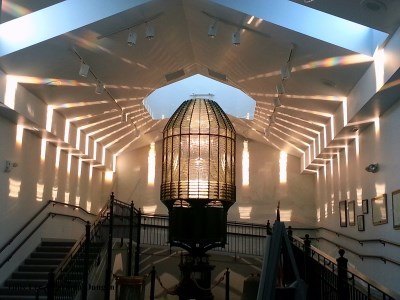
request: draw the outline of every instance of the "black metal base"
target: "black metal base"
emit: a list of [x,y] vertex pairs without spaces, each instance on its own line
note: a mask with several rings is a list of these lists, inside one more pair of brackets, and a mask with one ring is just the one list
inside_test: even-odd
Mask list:
[[193,254],[186,254],[181,256],[181,262],[179,265],[181,272],[181,280],[177,292],[180,300],[196,299],[197,300],[210,300],[214,299],[214,298],[210,289],[211,285],[211,271],[216,267],[209,264],[208,255],[196,256],[191,255]]

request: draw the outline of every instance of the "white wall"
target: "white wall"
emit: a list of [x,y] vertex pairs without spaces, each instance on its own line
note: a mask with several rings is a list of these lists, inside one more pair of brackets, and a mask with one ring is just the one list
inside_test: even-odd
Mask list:
[[[400,161],[399,157],[400,137],[400,102],[398,102],[379,119],[379,124],[373,124],[361,132],[359,136],[359,147],[355,141],[349,145],[347,160],[345,149],[341,152],[339,158],[333,159],[333,165],[328,164],[325,175],[323,168],[320,169],[316,185],[317,208],[320,212],[320,221],[317,225],[332,229],[354,237],[358,239],[388,239],[400,243],[400,231],[393,229],[392,206],[391,192],[400,188]],[[385,264],[380,261],[362,260],[350,254],[346,254],[351,264],[375,280],[400,292],[398,281],[399,277],[393,274],[400,274],[400,267],[389,263]],[[339,225],[339,212],[338,203],[342,200],[356,200],[356,215],[361,215],[361,199],[368,199],[370,211],[365,216],[365,232],[357,231],[357,226],[350,226],[342,228]],[[337,243],[363,254],[368,254],[384,256],[400,261],[400,249],[389,245],[371,244],[358,245],[350,240],[326,233],[324,235],[334,239]],[[388,224],[374,226],[372,223],[371,198],[387,192]],[[376,174],[365,172],[365,167],[372,163],[379,163],[380,171]],[[334,256],[338,258],[337,249],[325,243],[319,244]]]
[[[286,184],[279,184],[279,151],[266,145],[253,141],[249,141],[250,169],[249,187],[242,187],[242,162],[243,138],[238,136],[237,140],[236,173],[237,201],[228,212],[228,220],[238,220],[257,223],[266,223],[266,219],[270,219],[272,224],[275,219],[275,209],[279,200],[281,204],[282,217],[291,210],[291,226],[311,226],[315,224],[314,177],[314,175],[300,175],[300,159],[289,155],[287,168],[288,178]],[[117,158],[117,176],[115,188],[117,198],[126,202],[133,201],[136,207],[146,207],[157,205],[156,213],[166,214],[167,210],[160,201],[161,165],[162,141],[156,143],[156,175],[154,187],[147,184],[148,158],[149,146],[125,153]],[[251,207],[250,219],[240,219],[239,207]]]
[[[59,170],[55,170],[56,148],[53,144],[47,143],[45,160],[40,159],[41,145],[41,139],[30,131],[24,130],[21,144],[16,142],[17,126],[0,116],[0,135],[1,139],[0,148],[0,247],[24,225],[48,200],[52,199],[52,189],[55,184],[55,178],[58,178],[58,195],[56,200],[65,202],[65,192],[69,192],[69,203],[75,204],[76,200],[78,185],[80,186],[80,206],[87,208],[87,203],[91,202],[91,212],[97,213],[107,200],[111,182],[104,182],[104,172],[94,168],[91,181],[89,181],[89,167],[87,163],[82,163],[82,175],[78,181],[78,158],[72,158],[70,175],[67,174],[67,155],[66,151],[61,151]],[[15,162],[19,165],[8,173],[4,172],[6,159]],[[48,230],[41,230],[41,237],[55,236]],[[43,194],[38,193],[38,184],[43,185]],[[58,236],[64,238],[72,237],[63,233]],[[79,225],[79,236],[83,231],[83,227]],[[0,262],[4,257],[6,251],[0,255]],[[72,229],[72,234],[76,237],[76,232]],[[3,268],[0,273],[8,273]],[[9,247],[14,249],[16,244]],[[72,226],[67,224],[59,226]],[[52,230],[52,227],[44,227]]]

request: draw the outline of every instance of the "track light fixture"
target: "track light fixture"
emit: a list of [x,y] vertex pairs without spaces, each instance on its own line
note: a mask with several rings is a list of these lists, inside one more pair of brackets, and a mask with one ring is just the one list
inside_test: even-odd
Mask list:
[[285,93],[285,89],[283,83],[284,82],[281,82],[277,84],[276,87],[276,91],[278,95],[286,94]]
[[237,31],[232,34],[232,44],[235,46],[239,46],[240,44],[240,30]]
[[274,124],[276,121],[276,117],[274,113],[269,117],[269,122],[270,124]]
[[96,84],[96,88],[95,90],[96,94],[102,94],[104,90],[104,84],[100,81],[98,80]]
[[146,39],[150,40],[154,38],[155,36],[155,28],[152,24],[146,23],[145,24],[145,35]]
[[83,60],[81,60],[80,70],[79,71],[79,75],[83,77],[87,77],[89,72],[90,67],[88,66],[90,65],[85,64]]
[[276,108],[281,106],[282,105],[279,97],[280,96],[274,98],[274,107]]
[[129,31],[128,38],[127,37],[127,42],[128,46],[132,46],[131,47],[136,45],[137,37],[137,36],[136,32],[132,31]]
[[215,38],[217,34],[217,25],[215,21],[214,23],[209,25],[208,32],[208,37],[213,38]]

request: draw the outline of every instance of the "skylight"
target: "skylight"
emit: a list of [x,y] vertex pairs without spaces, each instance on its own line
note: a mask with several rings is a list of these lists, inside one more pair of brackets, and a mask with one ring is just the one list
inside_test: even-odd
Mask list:
[[206,98],[216,101],[226,113],[236,117],[250,119],[254,119],[255,100],[250,97],[238,89],[231,86],[198,74],[187,78],[158,89],[152,93],[144,100],[144,104],[153,119],[169,118],[179,106],[184,101],[195,97]]
[[322,12],[288,0],[238,0],[234,1],[230,0],[211,0],[217,3],[236,10],[286,28],[352,51],[372,56],[375,51],[383,42],[389,34]]

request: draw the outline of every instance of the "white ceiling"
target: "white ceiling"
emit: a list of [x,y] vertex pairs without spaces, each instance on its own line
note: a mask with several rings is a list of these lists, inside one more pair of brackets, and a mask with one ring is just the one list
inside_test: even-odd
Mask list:
[[[241,120],[231,117],[238,132],[248,138],[271,144],[299,157],[322,128],[314,123],[326,123],[330,120],[327,114],[332,114],[339,108],[341,101],[327,101],[326,97],[346,97],[370,65],[372,61],[354,62],[364,57],[358,54],[256,18],[248,26],[246,22],[252,17],[206,0],[155,0],[148,3],[112,16],[73,31],[10,54],[0,58],[1,67],[7,74],[37,77],[42,80],[42,84],[23,83],[25,87],[48,104],[55,105],[80,102],[108,101],[108,103],[80,107],[56,109],[68,119],[88,114],[101,114],[89,122],[103,118],[102,112],[118,108],[104,92],[101,96],[94,92],[95,81],[90,75],[87,79],[78,75],[80,61],[72,49],[76,49],[122,107],[140,104],[144,97],[156,89],[168,84],[165,75],[183,70],[185,75],[174,80],[179,80],[195,74],[209,76],[209,68],[227,77],[227,83],[239,88],[257,101],[255,121]],[[360,8],[359,0],[316,0],[307,5],[318,9],[390,33],[397,27],[399,17],[400,1],[384,0],[388,10],[375,12]],[[290,79],[285,82],[286,94],[281,100],[283,105],[277,109],[278,113],[277,125],[271,131],[268,142],[264,135],[276,84],[280,82],[280,69],[287,59],[292,44],[296,44],[292,60],[294,70]],[[141,105],[129,110],[136,120],[143,118],[143,132],[149,130],[127,150],[145,145],[159,138],[165,122],[151,121]],[[24,8],[33,11],[61,2],[56,0],[43,0],[37,1],[17,0],[3,2],[3,11],[8,8],[2,18],[3,22],[19,15],[10,12],[10,8]],[[161,13],[152,23],[156,29],[156,36],[152,41],[144,38],[144,24],[135,27],[138,37],[136,46],[128,47],[126,41],[128,31],[117,31],[142,22]],[[236,47],[231,44],[231,35],[242,24],[252,29],[242,32],[241,45]],[[210,39],[207,35],[208,26],[214,22],[210,15],[218,19],[218,33],[216,39]],[[103,144],[116,139],[130,128],[104,138]],[[100,134],[105,135],[125,126],[118,124]],[[73,84],[66,87],[63,80],[70,80],[90,85]],[[112,122],[105,122],[87,131],[109,126]],[[73,123],[77,126],[87,125],[88,119]],[[100,39],[98,37],[112,32],[116,33]],[[117,116],[119,112],[110,112],[107,116]],[[118,151],[118,142],[110,150]],[[354,57],[352,64],[344,59]]]

